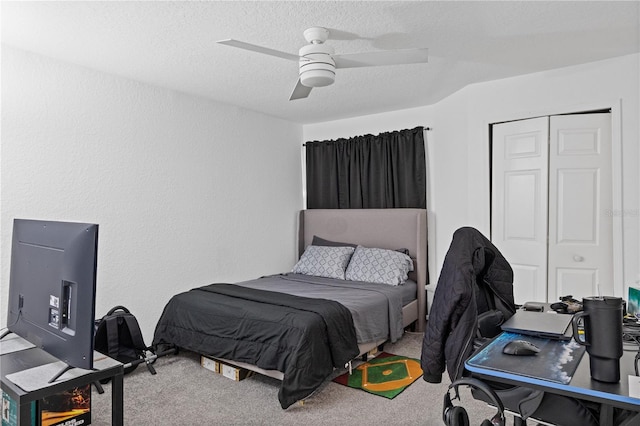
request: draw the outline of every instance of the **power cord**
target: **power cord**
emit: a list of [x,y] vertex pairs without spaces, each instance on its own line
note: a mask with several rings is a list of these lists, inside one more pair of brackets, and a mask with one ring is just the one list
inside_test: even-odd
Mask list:
[[2,329],[4,331],[0,332],[0,340],[2,339],[11,332],[9,329],[11,327],[17,324],[22,314],[22,310],[21,308],[18,312],[18,314],[15,321],[11,324],[8,325]]

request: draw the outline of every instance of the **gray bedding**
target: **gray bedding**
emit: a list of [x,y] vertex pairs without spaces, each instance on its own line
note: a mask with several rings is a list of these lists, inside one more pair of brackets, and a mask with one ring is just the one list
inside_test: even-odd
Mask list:
[[366,343],[389,339],[392,343],[402,337],[403,329],[402,310],[403,304],[414,299],[416,295],[416,285],[411,281],[396,287],[384,284],[378,284],[341,280],[289,273],[269,276],[254,280],[241,282],[236,285],[257,289],[279,292],[305,297],[326,299],[336,301],[348,308],[352,315],[358,344]]

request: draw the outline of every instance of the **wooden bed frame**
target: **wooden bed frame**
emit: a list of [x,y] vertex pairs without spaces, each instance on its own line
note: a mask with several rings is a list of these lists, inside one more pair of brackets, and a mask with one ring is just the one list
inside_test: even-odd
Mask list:
[[[327,240],[357,244],[369,247],[392,249],[407,248],[414,261],[414,271],[409,275],[417,284],[417,300],[403,307],[403,327],[412,326],[415,331],[423,332],[425,328],[427,299],[426,289],[427,279],[427,230],[426,209],[321,209],[301,210],[299,217],[299,235],[298,248],[300,257],[315,235]],[[224,362],[282,380],[283,373],[273,370],[264,370],[254,365],[221,358]],[[359,345],[361,356],[384,343],[383,341]]]

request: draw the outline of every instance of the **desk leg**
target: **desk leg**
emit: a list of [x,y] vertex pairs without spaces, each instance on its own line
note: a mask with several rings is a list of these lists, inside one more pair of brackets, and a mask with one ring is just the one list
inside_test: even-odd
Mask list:
[[[18,425],[23,426],[32,426],[33,422],[32,421],[32,408],[35,404],[34,400],[20,405],[19,406],[17,415]],[[37,424],[38,418],[33,419]],[[34,409],[34,415],[35,413],[35,407]],[[4,424],[4,421],[1,422]]]
[[112,384],[112,426],[124,426],[123,417],[123,413],[124,409],[123,402],[123,374],[118,374],[113,377]]
[[607,404],[601,404],[600,407],[600,415],[599,424],[602,426],[612,426],[613,424],[613,417],[614,415],[613,410],[614,412],[613,407]]

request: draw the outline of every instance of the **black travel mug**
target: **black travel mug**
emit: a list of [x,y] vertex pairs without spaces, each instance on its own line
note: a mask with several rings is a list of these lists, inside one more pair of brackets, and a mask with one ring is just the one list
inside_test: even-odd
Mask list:
[[[623,312],[623,302],[621,298],[606,296],[602,297],[589,297],[583,298],[583,311],[575,314],[573,318],[573,336],[578,343],[585,346],[589,356],[591,377],[598,381],[615,383],[620,381],[620,359],[623,353],[622,334]],[[584,340],[580,337],[578,329],[578,322],[581,317],[583,319],[584,333]]]

